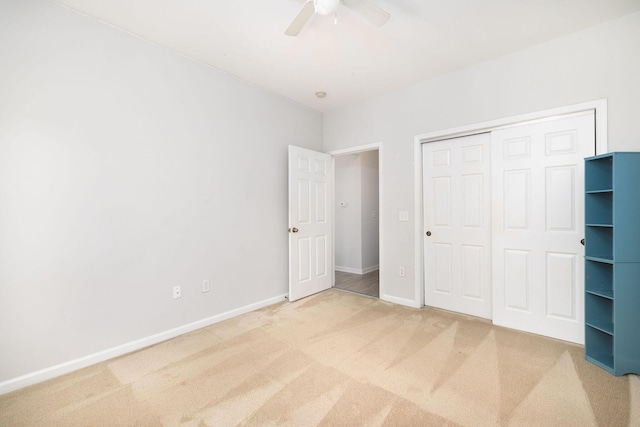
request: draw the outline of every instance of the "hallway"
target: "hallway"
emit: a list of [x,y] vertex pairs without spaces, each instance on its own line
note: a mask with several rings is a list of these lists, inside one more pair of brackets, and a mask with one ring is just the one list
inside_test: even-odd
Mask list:
[[335,287],[339,289],[345,290],[377,298],[379,298],[379,270],[376,270],[363,275],[348,273],[337,271],[335,273]]

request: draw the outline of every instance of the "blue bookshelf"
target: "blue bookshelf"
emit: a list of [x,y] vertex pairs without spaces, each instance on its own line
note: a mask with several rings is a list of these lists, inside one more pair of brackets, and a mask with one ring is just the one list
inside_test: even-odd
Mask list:
[[640,153],[630,152],[615,152],[585,159],[585,358],[616,376],[632,373],[640,374],[640,197]]

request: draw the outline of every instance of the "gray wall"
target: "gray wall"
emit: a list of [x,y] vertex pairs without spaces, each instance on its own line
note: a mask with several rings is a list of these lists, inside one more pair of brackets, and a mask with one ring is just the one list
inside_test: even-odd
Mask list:
[[[366,272],[378,267],[379,263],[379,182],[378,177],[379,173],[378,156],[378,150],[373,150],[360,153],[361,171],[361,212],[362,218],[361,222],[362,234],[362,269]],[[372,215],[374,211],[376,215],[375,219]]]
[[[379,207],[378,174],[378,150],[335,156],[335,258],[336,270],[360,274],[375,270],[378,266],[379,250],[379,232],[378,213]],[[340,206],[341,201],[348,204],[344,207]],[[376,218],[371,215],[375,210]]]
[[[335,268],[340,271],[355,272],[362,269],[362,230],[361,175],[360,154],[348,154],[335,157],[335,264]],[[347,206],[339,206],[343,201]]]
[[[2,2],[0,17],[0,382],[287,293],[287,144],[318,150],[322,149],[322,116],[225,74],[48,1],[28,0]],[[183,298],[172,300],[172,286],[182,285]],[[211,293],[201,294],[202,279],[211,279]]]
[[[414,197],[414,137],[420,134],[605,98],[608,98],[608,138],[610,150],[640,150],[640,16],[636,13],[565,37],[445,75],[357,104],[329,112],[324,115],[324,148],[329,151],[379,142],[383,144],[381,163],[384,167],[382,186],[384,194],[381,273],[385,286],[385,298],[409,303],[421,301],[415,286],[414,205],[421,202]],[[409,222],[398,222],[399,210],[410,211]],[[406,277],[398,277],[399,265],[408,268]]]

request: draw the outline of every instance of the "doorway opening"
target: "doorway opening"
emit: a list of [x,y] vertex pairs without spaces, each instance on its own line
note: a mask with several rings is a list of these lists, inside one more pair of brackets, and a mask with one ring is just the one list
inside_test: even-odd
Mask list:
[[335,199],[334,228],[335,260],[334,264],[335,278],[334,286],[339,289],[379,298],[380,294],[380,277],[379,273],[380,257],[380,159],[378,148],[334,154],[334,195]]

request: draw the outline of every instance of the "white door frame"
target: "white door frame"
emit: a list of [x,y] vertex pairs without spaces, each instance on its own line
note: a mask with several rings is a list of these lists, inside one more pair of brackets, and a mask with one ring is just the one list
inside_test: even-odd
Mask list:
[[[341,155],[354,154],[369,151],[378,150],[378,167],[379,203],[378,207],[379,235],[379,242],[378,246],[379,256],[379,299],[386,300],[386,296],[382,272],[384,263],[383,262],[384,234],[383,232],[384,216],[382,207],[384,206],[383,201],[383,146],[382,142],[377,142],[348,148],[330,151],[326,154],[332,155],[332,171],[333,175],[332,180],[333,189],[332,190],[335,198],[335,156]],[[333,245],[332,252],[334,268],[332,282],[332,286],[335,286],[335,208],[332,212],[333,240]]]
[[603,154],[608,152],[607,128],[607,99],[600,99],[583,103],[566,106],[484,122],[452,128],[416,135],[414,139],[414,204],[415,230],[414,248],[415,282],[414,287],[415,303],[418,308],[424,306],[424,261],[422,233],[424,226],[422,206],[423,189],[422,180],[422,144],[440,140],[470,135],[483,132],[490,132],[498,129],[526,123],[549,120],[562,116],[589,111],[595,111],[596,133],[596,154]]

